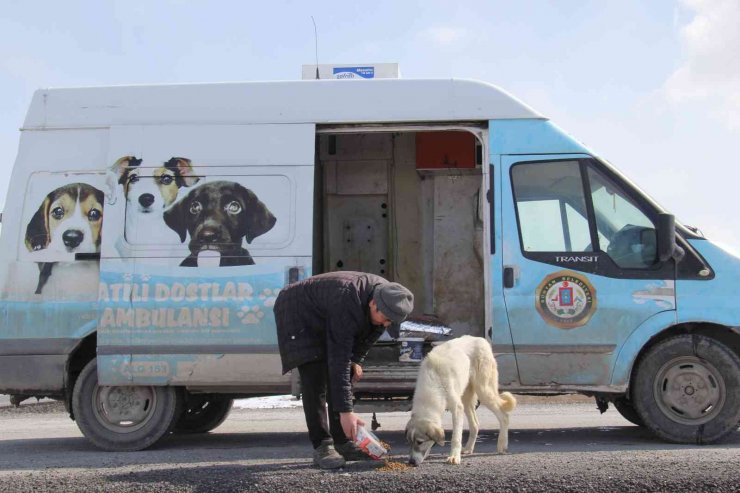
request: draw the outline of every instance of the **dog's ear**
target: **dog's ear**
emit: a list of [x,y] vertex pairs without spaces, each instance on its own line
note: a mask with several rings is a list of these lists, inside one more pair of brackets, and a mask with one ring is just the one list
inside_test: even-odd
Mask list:
[[116,202],[116,196],[117,186],[119,178],[115,171],[111,170],[108,170],[105,175],[105,197],[109,205],[114,205]]
[[25,245],[29,251],[34,251],[43,249],[47,247],[50,241],[50,234],[48,220],[49,209],[52,199],[52,194],[50,193],[45,198],[38,210],[35,213],[27,226],[25,238]]
[[199,181],[199,177],[194,175],[191,162],[189,159],[180,157],[173,157],[165,163],[165,167],[171,169],[176,170],[176,182],[179,187],[185,186],[186,187],[190,187]]
[[414,428],[412,425],[413,419],[410,419],[407,424],[405,430],[405,436],[407,443],[412,443],[414,438]]
[[175,203],[169,208],[164,211],[163,216],[166,225],[176,232],[180,237],[181,242],[185,242],[187,230],[186,215],[188,211],[188,204],[190,203],[189,196],[186,197]]
[[242,194],[245,203],[246,225],[246,230],[245,235],[247,243],[251,243],[253,239],[267,232],[272,229],[276,222],[276,218],[258,198],[252,191],[238,184],[238,188]]
[[131,167],[135,167],[140,166],[142,160],[137,158],[133,156],[125,156],[118,159],[111,167],[111,171],[117,175],[119,184],[124,184],[125,180],[126,170]]
[[430,423],[429,432],[428,430],[428,435],[431,439],[435,441],[436,444],[440,446],[444,446],[445,440],[445,436],[444,429],[438,425]]

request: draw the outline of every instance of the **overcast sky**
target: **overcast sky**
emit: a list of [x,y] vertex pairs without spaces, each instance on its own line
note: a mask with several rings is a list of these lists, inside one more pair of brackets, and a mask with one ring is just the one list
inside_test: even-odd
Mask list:
[[300,79],[301,65],[315,60],[313,16],[318,27],[319,63],[399,62],[403,78],[470,78],[484,80],[504,88],[552,120],[616,166],[686,224],[697,226],[709,237],[740,251],[740,216],[733,200],[739,197],[740,86],[740,0],[625,0],[621,1],[519,0],[320,1],[221,1],[217,0],[31,1],[4,0],[0,16],[0,204],[4,204],[10,171],[16,156],[19,132],[33,93],[37,88],[127,84]]

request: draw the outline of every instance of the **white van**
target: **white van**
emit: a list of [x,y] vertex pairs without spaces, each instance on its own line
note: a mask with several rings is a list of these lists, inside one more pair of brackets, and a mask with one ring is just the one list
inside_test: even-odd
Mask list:
[[[628,418],[673,441],[712,442],[729,434],[740,420],[739,306],[726,295],[740,272],[738,260],[679,223],[610,166],[535,111],[494,86],[469,80],[308,81],[38,90],[26,117],[5,208],[0,247],[0,391],[17,397],[46,396],[62,399],[86,436],[104,450],[134,450],[149,447],[169,431],[206,432],[223,422],[234,397],[290,393],[291,375],[281,375],[272,305],[282,286],[312,274],[335,270],[366,271],[403,283],[416,294],[416,314],[432,315],[452,327],[454,336],[469,334],[491,339],[499,362],[502,388],[520,392],[580,392],[614,404]],[[379,342],[366,361],[366,376],[355,389],[356,401],[381,409],[408,407],[418,366],[399,363],[396,341]]]

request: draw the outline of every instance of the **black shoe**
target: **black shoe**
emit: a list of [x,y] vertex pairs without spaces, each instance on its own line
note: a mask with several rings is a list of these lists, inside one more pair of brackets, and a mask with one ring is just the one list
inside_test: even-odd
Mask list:
[[313,463],[323,469],[336,469],[345,466],[345,460],[335,449],[333,445],[329,444],[323,444],[315,449],[313,455]]
[[353,442],[349,441],[342,444],[335,445],[336,451],[347,461],[351,461],[374,460]]

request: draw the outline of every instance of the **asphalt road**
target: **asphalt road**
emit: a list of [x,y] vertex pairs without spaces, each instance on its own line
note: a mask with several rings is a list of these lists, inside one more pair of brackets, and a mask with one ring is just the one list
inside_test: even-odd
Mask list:
[[[474,456],[464,457],[461,466],[447,465],[444,461],[450,445],[433,449],[433,455],[419,468],[387,473],[379,462],[358,462],[332,473],[313,468],[301,409],[235,410],[225,423],[211,434],[196,436],[171,436],[149,451],[129,453],[104,453],[93,448],[56,404],[23,405],[20,409],[0,408],[0,491],[77,491],[196,492],[251,491],[278,492],[315,491],[406,491],[410,492],[455,491],[740,491],[740,430],[723,444],[709,446],[682,446],[662,443],[637,426],[631,425],[612,409],[601,416],[591,401],[573,402],[555,399],[548,404],[523,399],[511,419],[510,454],[496,455],[497,419],[487,410],[479,410],[482,431]],[[376,433],[392,446],[393,460],[406,461],[403,432],[408,413],[388,413],[377,415],[382,426]]]

